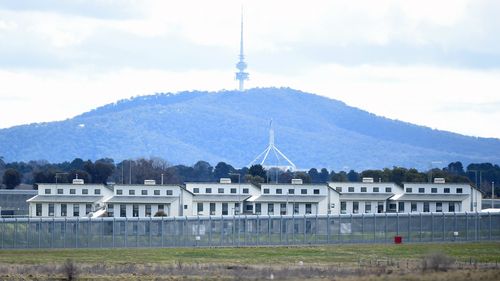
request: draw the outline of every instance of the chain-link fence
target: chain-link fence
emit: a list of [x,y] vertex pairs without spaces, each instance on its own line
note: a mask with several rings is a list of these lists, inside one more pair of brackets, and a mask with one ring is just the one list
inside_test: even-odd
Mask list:
[[308,245],[346,243],[392,243],[396,236],[402,237],[403,242],[500,240],[500,213],[413,213],[405,214],[310,215],[300,216],[262,216],[184,217],[120,218],[5,218],[0,220],[0,248],[93,248],[132,247],[177,247],[222,246],[289,245]]

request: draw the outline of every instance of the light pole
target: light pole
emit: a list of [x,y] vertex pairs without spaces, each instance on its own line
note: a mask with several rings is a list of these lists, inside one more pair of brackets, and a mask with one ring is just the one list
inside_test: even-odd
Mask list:
[[[475,174],[475,182],[476,188],[480,190],[480,187],[482,179],[482,171],[480,170],[469,170],[470,172],[474,172]],[[474,200],[474,193],[471,187],[472,205],[472,210],[473,212],[475,207],[477,211],[477,202],[476,202]],[[478,184],[477,174],[479,171],[479,182]],[[477,195],[476,196],[476,201],[477,201]]]

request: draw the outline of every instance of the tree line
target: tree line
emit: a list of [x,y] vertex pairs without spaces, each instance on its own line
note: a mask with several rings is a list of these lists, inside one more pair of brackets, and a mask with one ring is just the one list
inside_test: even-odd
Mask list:
[[[366,170],[358,172],[354,170],[346,171],[335,171],[324,168],[312,168],[307,171],[290,172],[273,169],[267,170],[260,165],[254,165],[250,167],[236,168],[226,162],[220,162],[213,166],[205,161],[198,161],[193,166],[179,165],[172,165],[162,158],[142,158],[131,160],[126,160],[116,163],[113,159],[105,158],[94,161],[77,158],[70,162],[52,163],[42,160],[37,161],[5,163],[0,156],[0,174],[2,181],[2,188],[15,188],[21,183],[31,185],[35,188],[37,183],[68,183],[77,178],[82,179],[87,183],[106,184],[110,183],[141,184],[147,179],[154,179],[157,183],[172,184],[182,184],[186,182],[212,182],[217,181],[221,178],[231,178],[233,182],[250,182],[258,185],[267,182],[289,183],[292,178],[301,178],[304,183],[324,183],[329,181],[350,182],[359,182],[364,177],[370,177],[379,182],[394,182],[400,185],[405,182],[429,182],[436,177],[445,178],[446,182],[469,183],[481,189],[487,196],[491,196],[491,185],[494,181],[500,187],[500,166],[489,163],[473,163],[464,168],[462,162],[453,162],[442,168],[434,168],[423,172],[413,168],[395,167],[378,170]],[[500,196],[500,188],[497,188],[495,194]]]

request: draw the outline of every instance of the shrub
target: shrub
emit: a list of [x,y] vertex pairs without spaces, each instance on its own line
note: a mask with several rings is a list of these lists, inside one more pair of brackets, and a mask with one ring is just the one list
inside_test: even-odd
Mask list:
[[441,252],[433,252],[426,255],[422,258],[422,270],[425,271],[447,271],[451,265],[454,261],[453,258],[452,258]]
[[164,217],[168,215],[163,211],[157,211],[154,216],[155,217]]
[[76,265],[72,260],[68,259],[63,266],[62,270],[64,275],[68,281],[76,280],[78,274],[78,270]]

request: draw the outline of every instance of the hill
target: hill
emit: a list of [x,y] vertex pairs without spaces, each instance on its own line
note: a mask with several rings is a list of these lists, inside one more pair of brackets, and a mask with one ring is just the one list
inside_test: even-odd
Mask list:
[[428,168],[431,161],[442,161],[443,165],[452,161],[500,163],[500,139],[476,138],[384,118],[347,105],[339,101],[287,88],[256,88],[243,92],[231,91],[209,92],[187,92],[142,96],[106,105],[64,121],[17,126],[0,130],[0,154],[8,161],[43,159],[58,162],[75,158],[94,159],[109,157],[118,160],[139,157],[159,156],[173,163],[191,164],[201,159],[214,163],[225,161],[236,166],[245,166],[267,146],[269,120],[273,119],[277,145],[299,168],[322,167],[333,169],[362,169],[398,166]]

